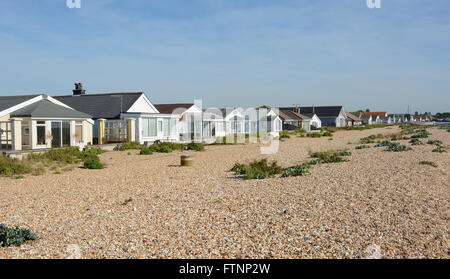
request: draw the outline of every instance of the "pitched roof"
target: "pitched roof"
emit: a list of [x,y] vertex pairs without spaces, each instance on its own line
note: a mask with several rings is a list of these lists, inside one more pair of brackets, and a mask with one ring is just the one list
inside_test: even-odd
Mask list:
[[[338,117],[343,107],[344,106],[315,106],[313,107],[299,107],[300,111],[300,114],[308,114],[315,113],[319,118],[324,117]],[[292,110],[296,108],[293,107],[285,107],[279,109],[288,109]]]
[[91,117],[90,115],[77,111],[54,103],[44,99],[36,102],[11,113],[11,117],[32,117],[55,118],[81,118],[86,119]]
[[52,97],[74,109],[85,113],[91,115],[93,119],[105,118],[106,119],[112,119],[119,118],[121,113],[128,111],[133,104],[145,93],[142,92],[126,92],[122,93],[115,93],[93,94],[79,95],[75,96],[71,95],[61,96]]
[[193,103],[181,103],[179,104],[154,104],[154,105],[159,112],[163,114],[171,114],[176,111],[176,113],[182,113],[194,105]]
[[359,121],[363,120],[361,118],[356,115],[358,114],[349,113],[351,112],[346,112],[347,117],[354,121]]
[[373,115],[377,115],[381,118],[384,117],[386,117],[387,113],[385,112],[362,112],[362,114]]
[[361,114],[360,117],[362,120],[373,119],[372,116],[372,115],[365,114]]
[[33,95],[13,96],[0,96],[0,111],[1,111],[5,110],[22,103],[38,96],[40,96],[40,94],[36,94],[38,95]]
[[296,113],[291,110],[287,109],[279,109],[279,115],[282,120],[291,121],[301,121],[306,119],[310,119],[312,118],[306,115],[301,115]]

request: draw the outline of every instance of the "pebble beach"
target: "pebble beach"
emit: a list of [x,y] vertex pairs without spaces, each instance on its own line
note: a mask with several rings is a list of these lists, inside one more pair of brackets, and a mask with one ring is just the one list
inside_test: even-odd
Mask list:
[[[28,227],[37,234],[37,240],[24,243],[21,247],[0,247],[0,258],[256,258],[366,258],[370,257],[385,258],[450,258],[450,151],[443,153],[432,152],[434,146],[426,144],[417,146],[406,152],[386,152],[384,148],[355,149],[360,138],[375,134],[389,134],[399,132],[398,126],[358,131],[335,131],[333,138],[302,138],[294,135],[280,143],[279,151],[270,155],[262,155],[258,144],[207,146],[204,152],[187,151],[141,156],[137,150],[125,151],[110,151],[99,156],[108,167],[102,170],[88,170],[79,168],[56,175],[49,171],[41,176],[27,176],[22,179],[0,178],[0,222],[12,226]],[[311,169],[311,175],[285,178],[278,177],[261,180],[243,180],[229,171],[235,163],[248,163],[256,159],[276,160],[283,168],[311,160],[309,151],[324,151],[332,149],[349,149],[352,153],[348,162],[315,165]],[[450,144],[450,132],[430,127],[430,139],[441,140],[447,148]],[[196,155],[193,167],[180,167],[180,155]],[[437,163],[436,168],[418,163],[425,160]],[[408,140],[400,140],[403,145],[411,146]]]

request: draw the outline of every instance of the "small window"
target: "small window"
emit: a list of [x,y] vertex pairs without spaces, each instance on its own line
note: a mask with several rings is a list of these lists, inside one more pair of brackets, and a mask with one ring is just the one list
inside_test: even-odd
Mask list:
[[75,124],[75,132],[74,139],[75,137],[75,142],[78,143],[82,142],[83,136],[82,132],[83,130],[83,125],[82,121],[76,121]]

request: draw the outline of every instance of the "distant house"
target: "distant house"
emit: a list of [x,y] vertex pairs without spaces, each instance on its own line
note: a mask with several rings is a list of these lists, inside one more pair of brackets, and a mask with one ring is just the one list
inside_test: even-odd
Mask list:
[[351,112],[351,114],[357,116],[360,120],[361,118],[362,124],[369,125],[376,124],[374,123],[373,122],[372,115],[368,114],[363,114],[365,113],[359,111],[357,112]]
[[76,110],[66,105],[51,97],[42,94],[38,95],[16,96],[4,96],[0,97],[0,150],[13,152],[27,150],[34,150],[74,146],[82,148],[93,143],[92,134],[92,129],[93,121],[90,115]]
[[310,118],[311,118],[310,123],[310,129],[311,131],[316,130],[322,127],[322,123],[321,119],[316,115],[318,114],[312,113],[304,113],[306,114],[301,114],[306,116]]
[[109,143],[129,141],[137,141],[141,143],[148,142],[153,142],[157,140],[166,141],[178,141],[179,137],[176,129],[177,121],[177,115],[167,114],[163,114],[158,111],[148,98],[144,92],[129,92],[115,93],[87,94],[81,83],[76,83],[72,95],[54,96],[55,99],[75,109],[85,113],[91,115],[95,122],[93,135],[95,143]]
[[412,115],[412,117],[414,121],[423,122],[430,121],[430,117],[429,119],[428,115],[424,114],[421,114],[417,115]]
[[208,142],[212,142],[218,137],[222,137],[226,136],[226,126],[225,119],[221,110],[216,108],[211,108],[203,110],[203,124],[202,128],[203,136],[203,141]]
[[410,114],[389,114],[388,116],[392,119],[392,123],[401,123],[410,122],[412,117],[411,116]]
[[346,111],[347,121],[347,126],[359,126],[363,124],[363,122],[361,118],[356,115],[357,114],[351,113]]
[[389,118],[387,112],[360,112],[363,114],[367,115],[371,115],[372,117],[372,124],[388,124],[389,120]]
[[256,108],[257,114],[257,128],[258,132],[266,132],[271,135],[275,137],[279,136],[279,132],[283,130],[281,117],[280,119],[279,114],[279,109],[264,105]]
[[[299,113],[305,115],[317,114],[315,115],[319,118],[321,122],[321,126],[326,126],[345,127],[347,118],[343,106],[315,106],[313,107],[299,107]],[[288,109],[295,110],[295,107],[284,107],[283,109]]]
[[170,115],[175,116],[178,121],[176,132],[178,137],[180,141],[185,142],[189,142],[193,141],[200,142],[202,141],[202,108],[193,103],[181,103],[177,104],[155,104],[155,106],[159,112],[166,115]]
[[[224,130],[226,135],[235,134],[245,134],[246,132],[245,125],[246,119],[244,111],[241,110],[236,108],[224,108],[220,109],[222,113],[224,121]],[[251,129],[253,130],[247,130],[247,133],[250,133],[255,130]]]
[[279,109],[278,114],[279,112],[279,116],[282,121],[282,126],[283,130],[290,130],[303,129],[306,131],[310,131],[310,125],[312,118],[308,116],[299,114],[294,111],[287,109]]

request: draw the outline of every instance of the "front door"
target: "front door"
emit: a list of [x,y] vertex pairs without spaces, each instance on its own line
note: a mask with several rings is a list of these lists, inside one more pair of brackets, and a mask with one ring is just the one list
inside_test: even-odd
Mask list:
[[51,122],[52,144],[52,148],[54,148],[65,147],[70,146],[70,122],[68,121],[53,121]]

